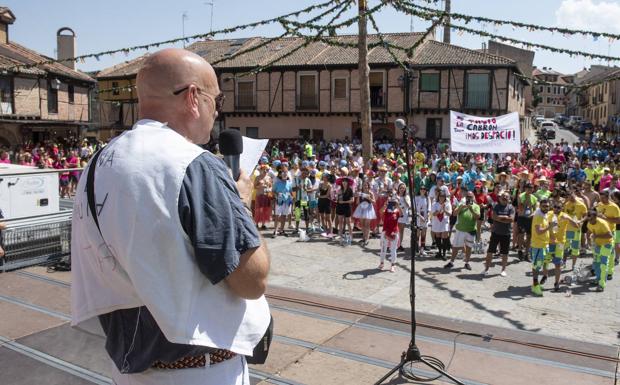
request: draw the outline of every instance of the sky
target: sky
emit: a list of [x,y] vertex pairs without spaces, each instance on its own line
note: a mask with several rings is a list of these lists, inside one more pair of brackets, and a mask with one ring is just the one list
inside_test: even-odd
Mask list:
[[[5,0],[1,5],[9,7],[16,16],[16,22],[10,26],[10,39],[50,57],[56,57],[56,31],[62,27],[71,27],[77,34],[77,54],[81,55],[155,42],[202,33],[266,19],[301,9],[325,0],[108,0],[104,1],[86,0]],[[620,34],[620,1],[608,0],[452,0],[452,11],[461,13],[500,19],[519,21],[540,25],[592,30]],[[486,30],[491,33],[546,45],[619,57],[619,61],[610,63],[537,50],[534,64],[540,67],[550,67],[562,73],[574,73],[593,64],[620,65],[620,39],[612,42],[605,38],[595,40],[591,37],[574,36],[568,37],[547,32],[531,32],[527,30],[470,23],[467,27]],[[412,25],[412,18],[387,6],[376,17],[380,32],[410,32]],[[99,61],[91,59],[77,65],[83,71],[100,70],[141,55],[147,51],[141,50],[126,55],[102,56]],[[217,35],[216,39],[262,36],[275,36],[283,32],[281,25],[271,25],[226,35]],[[479,50],[487,38],[452,32],[452,44]],[[429,22],[413,18],[413,31],[420,32],[428,28]],[[357,24],[347,29],[338,30],[338,34],[357,34]],[[352,18],[358,10],[353,6],[342,18]],[[375,6],[379,0],[369,0],[369,6]],[[213,11],[213,25],[211,26],[211,11]],[[437,39],[443,35],[439,31]]]

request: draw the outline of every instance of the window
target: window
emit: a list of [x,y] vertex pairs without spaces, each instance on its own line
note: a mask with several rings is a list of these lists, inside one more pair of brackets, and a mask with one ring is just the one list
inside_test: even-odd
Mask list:
[[74,86],[72,85],[68,85],[68,101],[70,104],[74,104]]
[[317,79],[317,74],[307,74],[299,73],[298,76],[298,108],[305,109],[314,109],[318,108],[318,104]]
[[347,85],[348,85],[347,78],[335,78],[333,82],[333,98],[336,99],[346,99],[347,97],[348,89]]
[[249,138],[258,139],[259,137],[258,131],[259,131],[258,127],[246,127],[246,136]]
[[0,114],[13,114],[13,104],[12,83],[10,78],[1,77],[0,80]]
[[547,93],[550,94],[551,92],[551,86],[548,86],[547,89]]
[[426,122],[426,138],[427,140],[431,140],[440,139],[442,135],[441,136],[442,126],[442,119],[440,118],[428,118]]
[[55,79],[53,80],[48,80],[48,94],[47,101],[48,109],[48,113],[58,113],[58,95],[59,81]]
[[254,81],[238,81],[237,84],[237,109],[255,109],[255,102]]
[[420,91],[425,92],[438,92],[440,89],[440,78],[439,74],[435,73],[422,73],[420,79],[421,86]]
[[309,129],[299,129],[299,137],[305,139],[303,140],[307,140],[309,139],[311,134],[311,130]]
[[370,90],[371,103],[371,107],[384,107],[384,71],[371,71],[369,76]]
[[322,140],[324,137],[324,130],[320,129],[316,129],[312,130],[312,139],[317,142]]
[[467,102],[466,104],[467,108],[478,109],[488,109],[490,106],[490,79],[489,74],[467,74]]
[[120,93],[119,87],[119,83],[117,82],[112,82],[112,95],[119,95]]

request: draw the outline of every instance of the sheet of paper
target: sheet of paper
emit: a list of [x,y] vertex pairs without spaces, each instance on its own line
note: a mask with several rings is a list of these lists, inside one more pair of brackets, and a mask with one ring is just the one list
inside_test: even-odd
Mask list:
[[240,169],[244,171],[246,174],[251,175],[268,143],[268,139],[254,139],[243,136],[243,151],[240,157]]

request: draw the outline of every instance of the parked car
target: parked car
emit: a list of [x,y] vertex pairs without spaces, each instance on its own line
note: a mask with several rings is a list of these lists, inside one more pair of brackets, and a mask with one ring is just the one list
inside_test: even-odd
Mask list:
[[590,122],[581,122],[577,127],[576,131],[581,134],[585,134],[588,129],[591,132],[593,129],[593,124]]
[[571,116],[568,121],[568,127],[573,129],[577,129],[583,120],[584,119],[580,116]]
[[533,120],[534,123],[534,127],[538,129],[543,121],[545,121],[545,118],[542,116],[535,116]]
[[557,113],[553,119],[554,122],[559,125],[563,125],[563,122],[567,120],[568,118],[564,115],[560,113]]
[[549,120],[546,120],[541,122],[540,127],[540,137],[548,140],[553,139],[555,139],[557,126],[554,122]]

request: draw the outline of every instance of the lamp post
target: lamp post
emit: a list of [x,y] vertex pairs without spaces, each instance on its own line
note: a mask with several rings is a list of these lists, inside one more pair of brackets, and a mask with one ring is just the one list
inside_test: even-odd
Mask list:
[[[188,18],[188,14],[187,11],[184,11],[182,15],[182,37],[185,38],[185,20],[189,19]],[[183,46],[185,49],[185,40],[183,40]]]
[[209,2],[204,2],[203,4],[211,7],[210,14],[210,33],[213,32],[213,17],[214,5],[214,1],[207,1]]

